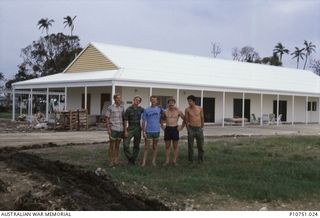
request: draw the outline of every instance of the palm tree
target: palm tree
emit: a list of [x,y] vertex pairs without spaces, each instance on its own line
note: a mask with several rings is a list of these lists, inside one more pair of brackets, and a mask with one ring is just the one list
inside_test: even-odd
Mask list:
[[72,35],[72,33],[74,29],[74,21],[77,16],[75,16],[72,18],[69,16],[65,17],[64,18],[65,21],[63,23],[65,24],[64,28],[68,26],[70,28],[71,32],[71,37]]
[[305,53],[305,57],[306,57],[304,65],[304,68],[302,69],[305,69],[308,58],[314,51],[315,53],[315,50],[316,46],[311,43],[313,42],[309,42],[309,43],[305,40],[304,42],[305,48],[304,48],[306,52]]
[[55,21],[52,19],[49,20],[48,18],[45,19],[43,18],[39,20],[37,26],[38,24],[40,30],[42,27],[42,33],[45,28],[47,34],[48,36],[48,31],[50,26],[52,26],[52,23]]
[[306,49],[304,48],[300,49],[297,47],[295,47],[295,51],[290,54],[294,56],[293,57],[292,59],[297,58],[297,70],[299,67],[299,63],[300,57],[303,61],[303,56],[305,56],[305,53],[303,51]]
[[283,54],[286,54],[284,53],[288,54],[289,52],[289,50],[285,48],[282,44],[282,43],[279,42],[275,47],[273,50],[274,54],[278,55],[279,53],[279,61],[282,62],[282,58]]

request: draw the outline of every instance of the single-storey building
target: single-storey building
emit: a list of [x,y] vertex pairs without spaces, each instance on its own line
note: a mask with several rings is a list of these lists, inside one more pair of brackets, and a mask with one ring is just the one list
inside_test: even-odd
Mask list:
[[[27,94],[30,104],[33,95],[41,95],[48,99],[52,96],[57,96],[59,104],[63,101],[63,110],[87,109],[90,117],[94,120],[99,116],[104,114],[104,109],[112,100],[113,94],[120,93],[125,107],[131,105],[134,95],[139,95],[143,98],[142,107],[149,106],[149,96],[154,95],[158,96],[160,105],[165,107],[167,99],[173,96],[177,101],[177,106],[183,110],[187,107],[187,96],[192,94],[197,97],[198,104],[203,107],[206,123],[215,123],[223,126],[230,121],[237,120],[243,126],[248,122],[257,122],[262,126],[265,118],[269,119],[272,113],[278,125],[280,121],[292,124],[297,123],[320,123],[319,109],[320,87],[320,78],[310,71],[250,63],[217,59],[136,48],[97,43],[90,43],[73,61],[62,73],[20,82],[14,83],[12,91],[14,99],[19,99],[18,96]],[[14,101],[13,106],[13,120],[15,119],[18,102]],[[45,108],[47,118],[49,111],[49,102],[47,99]],[[28,110],[29,116],[37,112]]]

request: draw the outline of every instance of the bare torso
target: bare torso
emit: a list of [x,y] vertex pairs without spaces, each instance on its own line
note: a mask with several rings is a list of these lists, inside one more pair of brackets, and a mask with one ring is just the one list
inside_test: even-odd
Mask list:
[[178,126],[178,120],[181,113],[178,109],[174,108],[175,109],[169,109],[165,112],[166,118],[166,125],[169,126],[173,127]]
[[190,107],[186,108],[186,112],[187,122],[188,126],[199,127],[203,127],[202,120],[202,109],[200,107],[196,106],[192,107]]

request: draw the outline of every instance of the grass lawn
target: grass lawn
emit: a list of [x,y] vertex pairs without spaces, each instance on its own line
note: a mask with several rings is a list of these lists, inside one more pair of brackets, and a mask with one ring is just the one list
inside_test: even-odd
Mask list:
[[[106,159],[107,155],[107,145],[72,146],[42,149],[27,151],[39,154],[43,157],[81,165],[90,170],[94,170],[98,167],[103,167],[114,180],[127,184],[132,188],[142,187],[148,190],[150,195],[171,199],[176,198],[186,199],[192,196],[204,196],[210,193],[216,193],[222,196],[229,196],[234,199],[248,201],[259,201],[264,202],[279,201],[312,200],[320,201],[320,137],[314,136],[294,136],[280,137],[249,138],[230,138],[218,139],[208,142],[205,146],[205,160],[203,164],[187,163],[187,145],[184,141],[180,143],[178,166],[163,166],[165,153],[163,143],[158,148],[158,166],[152,167],[149,160],[149,165],[143,168],[139,166],[129,166],[124,163],[120,166],[113,168],[108,167]],[[140,158],[143,150],[141,146]],[[195,147],[195,155],[198,153]]]
[[12,113],[10,112],[0,112],[0,118],[11,119],[12,117]]

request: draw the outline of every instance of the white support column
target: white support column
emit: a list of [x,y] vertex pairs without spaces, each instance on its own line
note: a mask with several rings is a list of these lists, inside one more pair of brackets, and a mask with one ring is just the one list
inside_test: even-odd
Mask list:
[[224,121],[225,117],[225,91],[221,94],[223,94],[222,97],[222,127],[226,126],[225,125]]
[[59,93],[58,98],[58,106],[60,112],[61,103],[60,105],[61,98],[61,95]]
[[305,119],[305,124],[308,124],[308,96],[306,96],[306,106]]
[[30,113],[31,111],[30,116],[30,122],[32,122],[33,118],[33,90],[31,87],[30,96],[31,96],[30,101]]
[[177,89],[177,93],[176,106],[179,107],[180,95],[180,91],[181,90]]
[[151,104],[149,100],[152,95],[153,95],[153,88],[151,86],[149,92],[149,97],[148,101],[149,101],[149,105],[151,105]]
[[292,125],[294,125],[294,120],[295,114],[294,116],[295,110],[294,112],[295,102],[295,98],[294,97],[296,96],[292,96]]
[[29,92],[28,96],[27,107],[27,120],[28,118],[30,122],[30,110],[31,96],[30,98],[31,94]]
[[23,100],[22,96],[24,95],[20,94],[20,98],[18,99],[20,99],[19,106],[20,111],[20,115],[22,115],[22,104]]
[[114,103],[113,95],[114,96],[116,92],[116,87],[114,83],[114,81],[112,81],[112,87],[111,100],[111,101],[113,105]]
[[15,121],[15,89],[13,86],[12,93],[12,121]]
[[261,92],[260,99],[260,126],[264,125],[263,124],[263,118],[262,120],[263,114],[263,95]]
[[277,112],[276,116],[276,120],[278,126],[279,124],[279,119],[278,121],[279,113],[279,94],[277,94],[277,109],[276,114]]
[[64,109],[66,112],[67,108],[67,87],[65,87],[65,104]]
[[47,88],[46,95],[46,120],[48,121],[49,107],[49,88]]
[[243,93],[242,98],[242,127],[244,127],[244,117],[245,103],[245,93]]
[[[84,109],[87,110],[87,86],[83,87],[85,88],[84,99],[85,101],[84,104],[85,102]],[[113,95],[112,94],[112,96],[113,96]]]
[[203,107],[203,90],[201,90],[201,105],[200,105],[202,109]]
[[317,111],[318,109],[318,124],[320,124],[320,96],[318,99]]

